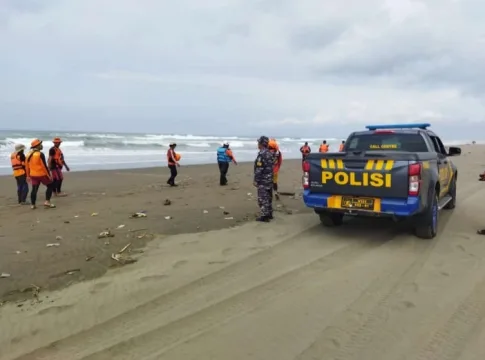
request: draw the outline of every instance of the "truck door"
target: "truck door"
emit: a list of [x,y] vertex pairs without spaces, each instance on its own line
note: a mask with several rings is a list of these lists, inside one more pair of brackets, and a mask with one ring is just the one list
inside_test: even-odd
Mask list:
[[431,136],[435,149],[438,155],[438,160],[437,160],[439,176],[440,188],[440,195],[439,193],[440,198],[447,193],[451,178],[452,172],[451,164],[448,159],[446,149],[442,142],[439,138],[435,136]]

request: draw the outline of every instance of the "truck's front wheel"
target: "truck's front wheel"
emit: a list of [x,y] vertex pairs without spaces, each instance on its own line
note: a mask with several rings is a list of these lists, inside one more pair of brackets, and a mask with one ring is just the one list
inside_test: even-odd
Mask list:
[[435,237],[437,233],[439,213],[438,208],[438,196],[434,190],[430,200],[430,204],[424,213],[419,216],[417,225],[415,228],[415,233],[417,237],[425,239],[431,239]]
[[344,214],[338,213],[324,212],[318,214],[320,218],[321,223],[325,226],[328,227],[332,227],[342,225],[343,221]]

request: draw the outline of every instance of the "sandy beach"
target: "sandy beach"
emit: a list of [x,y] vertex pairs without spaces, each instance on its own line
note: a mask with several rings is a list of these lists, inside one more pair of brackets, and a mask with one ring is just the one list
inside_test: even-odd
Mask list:
[[[338,229],[323,228],[314,214],[304,206],[300,197],[300,161],[285,161],[280,176],[281,190],[298,194],[281,198],[275,220],[270,225],[253,222],[257,208],[250,164],[231,167],[228,187],[219,187],[217,167],[213,165],[181,167],[179,188],[168,188],[165,184],[168,172],[166,168],[83,172],[66,174],[65,189],[71,196],[56,200],[57,209],[32,211],[15,205],[14,180],[10,177],[0,177],[0,271],[12,276],[0,279],[0,324],[0,360],[102,360],[106,359],[177,360],[277,359],[282,360],[338,359],[343,360],[483,360],[485,356],[485,237],[477,234],[476,229],[484,228],[485,184],[476,180],[485,167],[485,146],[462,146],[463,156],[452,159],[459,168],[457,208],[441,213],[439,235],[431,241],[416,238],[404,227],[388,221],[351,219]],[[139,261],[123,266],[109,257],[129,243],[133,244],[125,253]],[[108,228],[116,236],[98,240],[98,234]],[[136,211],[146,211],[147,218],[129,218]]]

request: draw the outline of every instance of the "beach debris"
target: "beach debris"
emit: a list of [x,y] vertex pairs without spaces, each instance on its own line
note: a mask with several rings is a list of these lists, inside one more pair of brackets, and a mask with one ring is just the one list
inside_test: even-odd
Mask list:
[[165,219],[168,220],[172,219],[172,217],[170,216],[165,216]]
[[131,264],[137,262],[137,260],[132,258],[132,257],[125,255],[124,253],[131,245],[131,243],[126,244],[121,250],[116,253],[113,253],[111,256],[112,259],[116,261],[122,265]]
[[164,202],[164,206],[172,205],[171,204],[171,200],[170,199],[166,199]]
[[484,235],[485,235],[485,229],[480,229],[482,230],[477,230],[477,234]]
[[227,211],[223,211],[224,216],[225,215],[229,215],[231,213]]
[[95,256],[86,256],[85,261],[90,261],[95,258],[93,257]]
[[138,218],[147,217],[147,214],[143,212],[136,212],[134,213],[129,217],[134,218]]
[[79,215],[75,215],[74,218],[79,218]]
[[64,221],[65,224],[69,224],[71,222],[67,220]]
[[248,196],[252,196],[252,193],[248,192],[247,195]]
[[15,251],[15,254],[21,254],[21,251]]
[[99,233],[98,238],[99,239],[103,238],[107,238],[114,237],[114,234],[111,233],[110,230],[106,230]]
[[122,224],[118,226],[117,229],[121,229],[125,227],[125,226],[126,225]]
[[93,217],[97,216],[100,214],[96,212],[94,212],[90,215]]
[[56,247],[60,246],[60,243],[50,243],[46,244],[46,247]]
[[278,192],[279,195],[288,196],[295,196],[296,193],[294,192]]
[[121,254],[125,252],[131,245],[131,243],[129,243],[123,247],[118,253],[119,254]]
[[225,220],[232,220],[235,218],[233,217],[225,217]]
[[63,240],[62,236],[56,236],[56,238],[55,239],[59,241]]
[[72,275],[77,272],[79,272],[82,270],[80,269],[73,269],[65,271],[65,274],[68,275]]
[[0,278],[7,278],[11,277],[11,274],[7,273],[1,273],[0,276]]
[[219,206],[220,209],[225,209],[225,207],[223,206]]
[[141,228],[139,229],[134,229],[127,231],[130,232],[135,232],[149,230],[146,228]]
[[145,233],[142,234],[137,236],[138,239],[141,239],[147,236],[147,234]]
[[209,211],[207,210],[203,210],[204,215],[205,214],[209,213]]

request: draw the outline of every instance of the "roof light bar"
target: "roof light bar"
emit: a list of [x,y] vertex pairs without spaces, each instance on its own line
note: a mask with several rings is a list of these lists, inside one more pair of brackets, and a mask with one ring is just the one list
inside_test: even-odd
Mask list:
[[432,125],[428,123],[417,123],[415,124],[402,124],[372,125],[368,125],[367,124],[366,129],[370,130],[385,129],[414,129],[416,128],[425,130]]

